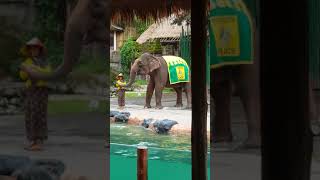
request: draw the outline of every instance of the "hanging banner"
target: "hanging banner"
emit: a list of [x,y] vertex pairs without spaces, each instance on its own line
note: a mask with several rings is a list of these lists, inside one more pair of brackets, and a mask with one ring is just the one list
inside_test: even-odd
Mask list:
[[211,0],[211,9],[209,15],[210,52],[210,64],[211,68],[215,68],[228,65],[253,64],[253,28],[250,15],[244,3],[240,0]]

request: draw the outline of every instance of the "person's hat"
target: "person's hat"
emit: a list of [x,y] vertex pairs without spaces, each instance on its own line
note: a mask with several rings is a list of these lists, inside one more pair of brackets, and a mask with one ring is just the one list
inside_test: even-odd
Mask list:
[[26,43],[24,45],[20,50],[20,52],[23,56],[27,56],[28,52],[27,52],[28,47],[39,47],[43,53],[44,52],[46,51],[46,50],[42,42],[36,37],[33,38]]
[[43,43],[36,37],[33,38],[26,43],[26,46],[36,46],[42,48],[44,47]]
[[121,73],[116,77],[123,77],[123,74]]

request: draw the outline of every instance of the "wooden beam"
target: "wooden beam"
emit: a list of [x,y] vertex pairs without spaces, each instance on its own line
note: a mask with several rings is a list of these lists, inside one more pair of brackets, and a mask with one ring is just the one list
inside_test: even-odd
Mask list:
[[197,1],[192,1],[191,28],[192,29],[191,34],[191,55],[192,63],[191,61],[192,70],[191,74],[192,90],[192,180],[207,180],[207,105],[208,107],[207,101],[206,70],[206,50],[207,14],[206,12],[207,0],[199,0]]
[[267,0],[269,1],[260,0],[261,20],[261,78],[262,120],[262,180],[284,179],[297,180],[310,180],[310,172],[312,149],[312,137],[310,129],[308,93],[308,28],[308,9],[307,7],[308,1],[294,0],[289,1]]

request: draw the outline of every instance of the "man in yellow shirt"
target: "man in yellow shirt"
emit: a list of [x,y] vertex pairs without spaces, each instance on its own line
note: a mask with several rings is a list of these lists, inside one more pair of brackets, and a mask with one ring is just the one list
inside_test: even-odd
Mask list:
[[[27,73],[21,70],[19,74],[22,80],[26,82],[26,102],[25,123],[27,140],[29,141],[29,145],[24,149],[28,150],[35,151],[41,150],[44,142],[48,138],[47,117],[48,92],[47,85],[47,81],[37,80],[30,79]],[[23,64],[31,67],[38,71],[50,73],[51,69],[45,60],[45,48],[41,41],[37,38],[33,38],[25,44],[25,46],[21,50],[22,53],[26,58]]]
[[118,97],[118,103],[119,109],[123,109],[125,106],[125,89],[126,88],[122,87],[126,85],[126,81],[125,83],[123,75],[121,72],[117,77],[116,85],[117,89]]

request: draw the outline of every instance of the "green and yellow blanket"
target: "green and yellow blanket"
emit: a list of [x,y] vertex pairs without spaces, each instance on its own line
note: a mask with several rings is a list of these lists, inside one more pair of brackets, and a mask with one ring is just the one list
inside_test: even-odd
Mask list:
[[175,56],[162,56],[165,60],[167,64],[168,68],[170,84],[174,84],[182,82],[188,82],[190,81],[189,76],[189,67],[185,60],[179,57]]

